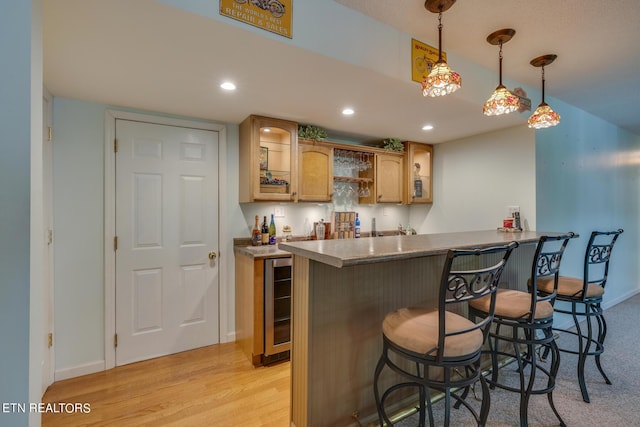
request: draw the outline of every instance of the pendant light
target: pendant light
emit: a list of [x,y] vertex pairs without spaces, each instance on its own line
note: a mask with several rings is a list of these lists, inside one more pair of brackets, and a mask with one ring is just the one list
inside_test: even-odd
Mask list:
[[491,33],[487,38],[487,42],[491,44],[500,46],[499,57],[499,84],[491,96],[486,102],[483,107],[483,111],[485,115],[490,116],[506,114],[516,111],[520,108],[520,104],[519,97],[511,93],[502,83],[502,59],[503,61],[502,48],[503,44],[510,41],[516,31],[512,29],[503,29]]
[[560,121],[560,115],[552,110],[544,100],[545,92],[545,84],[544,67],[552,63],[558,56],[554,54],[548,54],[533,59],[529,63],[535,67],[541,67],[542,71],[542,101],[533,113],[528,120],[528,125],[530,128],[541,129],[557,125]]
[[456,0],[425,0],[425,8],[432,13],[438,13],[439,54],[438,60],[434,65],[428,76],[424,79],[421,85],[423,96],[428,96],[432,97],[448,95],[454,92],[461,87],[461,76],[456,72],[451,69],[442,56],[442,13],[447,10],[454,4]]

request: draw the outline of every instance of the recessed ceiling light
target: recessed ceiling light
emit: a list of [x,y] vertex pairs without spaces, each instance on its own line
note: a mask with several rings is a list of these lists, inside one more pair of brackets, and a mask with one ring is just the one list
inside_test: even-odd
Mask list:
[[351,108],[346,108],[342,110],[342,114],[345,115],[352,115],[354,114],[354,110]]
[[422,128],[422,130],[432,130],[434,128],[433,125],[431,125],[427,124],[429,125],[424,125]]
[[236,85],[234,83],[230,82],[223,82],[220,86],[222,89],[231,91],[236,89]]
[[270,128],[269,128],[263,128],[263,131],[267,133],[272,131],[271,130]]

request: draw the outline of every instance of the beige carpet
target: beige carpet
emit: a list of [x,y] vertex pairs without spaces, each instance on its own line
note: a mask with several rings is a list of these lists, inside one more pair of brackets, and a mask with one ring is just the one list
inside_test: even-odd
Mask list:
[[[568,426],[587,427],[595,426],[618,427],[640,426],[640,295],[637,295],[605,311],[605,316],[608,326],[608,333],[605,343],[605,352],[601,357],[602,365],[613,385],[607,385],[597,370],[593,357],[589,358],[586,367],[586,381],[591,403],[585,403],[582,399],[576,375],[577,356],[561,352],[561,364],[553,397],[556,407]],[[519,394],[496,389],[491,391],[491,407],[487,427],[506,427],[519,426]],[[554,426],[560,425],[549,406],[546,396],[531,396],[529,408],[529,427]],[[468,411],[453,409],[451,426],[456,427],[476,426]],[[417,426],[417,417],[414,415],[396,424],[399,427]],[[503,368],[505,378],[517,379],[514,365]],[[438,411],[435,425],[442,425],[441,402],[434,406]],[[564,340],[560,338],[559,343],[561,346]]]

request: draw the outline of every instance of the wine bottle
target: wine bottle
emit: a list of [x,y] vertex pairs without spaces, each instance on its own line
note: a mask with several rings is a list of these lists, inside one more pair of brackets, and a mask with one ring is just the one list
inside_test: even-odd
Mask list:
[[271,245],[275,245],[276,243],[276,229],[274,219],[274,214],[271,214],[271,220],[268,229],[269,241],[267,242]]
[[361,236],[361,232],[360,230],[361,226],[359,216],[357,212],[356,215],[355,224],[354,237],[356,238],[360,238]]
[[252,231],[251,242],[253,246],[257,246],[261,245],[261,239],[262,239],[260,230],[258,227],[259,220],[259,216],[257,214],[255,217],[255,221],[254,226]]
[[262,245],[268,245],[269,243],[269,230],[267,222],[266,216],[264,216],[264,220],[261,227],[261,241]]

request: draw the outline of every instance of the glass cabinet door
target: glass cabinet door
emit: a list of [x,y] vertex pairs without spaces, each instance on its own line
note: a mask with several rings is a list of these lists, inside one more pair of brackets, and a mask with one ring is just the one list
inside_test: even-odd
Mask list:
[[291,183],[291,150],[290,133],[283,129],[270,126],[264,126],[259,129],[260,140],[259,153],[259,162],[260,192],[265,193],[288,194]]
[[251,115],[239,124],[239,202],[272,201],[293,202],[297,201],[297,123],[290,121],[255,115]]
[[432,179],[433,146],[426,144],[408,142],[408,163],[406,172],[408,195],[408,203],[432,203]]
[[254,176],[258,179],[254,184],[254,200],[279,200],[294,201],[296,196],[296,173],[295,155],[297,148],[297,124],[276,119],[260,118],[256,120],[254,131],[256,135],[254,170]]

